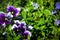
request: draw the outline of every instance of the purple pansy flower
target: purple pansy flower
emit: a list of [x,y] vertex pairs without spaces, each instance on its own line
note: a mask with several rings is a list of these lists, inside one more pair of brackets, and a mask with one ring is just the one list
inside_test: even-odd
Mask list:
[[60,19],[59,21],[57,18],[55,22],[58,27],[60,23]]
[[21,22],[21,23],[18,27],[23,33],[26,29],[26,23],[25,22]]
[[26,25],[23,23],[22,23],[18,26],[19,30],[20,28],[23,33],[26,29]]
[[[16,31],[14,32],[22,33],[23,35],[23,33],[26,29],[26,24],[23,22],[19,22],[18,20],[16,21],[15,22],[15,23],[12,28],[12,30]],[[16,24],[17,22],[18,24],[19,25]]]
[[15,17],[19,14],[20,10],[20,8],[16,8],[13,6],[8,6],[6,10],[7,13],[11,12],[13,15],[13,17]]
[[60,2],[56,2],[55,6],[56,8],[54,9],[60,9]]
[[14,31],[16,32],[14,33],[21,34],[20,28],[19,30],[18,27],[15,23],[12,28],[13,32]]
[[5,23],[6,24],[10,24],[11,22],[11,20],[9,20],[6,18],[4,13],[0,13],[0,23],[1,25]]

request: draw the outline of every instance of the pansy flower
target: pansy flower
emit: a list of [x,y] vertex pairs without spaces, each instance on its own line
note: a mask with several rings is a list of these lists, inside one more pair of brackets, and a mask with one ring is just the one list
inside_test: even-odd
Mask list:
[[5,14],[6,15],[5,13],[0,13],[0,22],[1,28],[5,28],[6,23],[7,24],[10,24],[11,22],[12,21],[7,18],[6,18]]
[[20,11],[20,8],[16,8],[13,6],[8,6],[6,9],[7,14],[8,13],[11,12],[13,15],[13,17],[17,17]]
[[38,4],[33,2],[31,2],[31,3],[34,8],[34,10],[38,9]]
[[26,29],[26,23],[24,22],[20,22],[22,23],[18,26],[19,30],[20,28],[23,33]]
[[60,2],[56,2],[55,7],[55,9],[60,9]]
[[25,22],[21,22],[18,26],[18,29],[22,31],[20,32],[24,32],[26,29],[26,23]]
[[55,22],[58,27],[60,23],[60,20],[56,19]]
[[0,24],[5,24],[3,23],[8,24],[12,23],[11,22],[11,20],[8,20],[8,17],[7,19],[4,13],[0,13]]
[[[12,28],[12,30],[16,31],[14,32],[22,33],[23,35],[23,33],[26,29],[26,24],[23,22],[20,23],[19,21],[16,21]],[[18,24],[18,25],[17,26],[17,24]]]

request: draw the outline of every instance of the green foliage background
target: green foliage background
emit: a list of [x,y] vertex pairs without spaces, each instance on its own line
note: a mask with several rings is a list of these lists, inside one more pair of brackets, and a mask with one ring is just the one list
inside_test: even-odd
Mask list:
[[[32,25],[34,28],[31,32],[32,32],[32,37],[28,40],[59,40],[60,36],[60,26],[56,26],[55,21],[56,18],[58,18],[54,15],[52,15],[52,10],[54,10],[54,4],[55,0],[0,0],[0,11],[6,12],[6,7],[9,5],[13,5],[15,7],[20,7],[22,10],[19,15],[21,18],[22,16],[22,20],[20,21],[24,21],[28,24]],[[11,30],[10,30],[12,26],[13,25],[8,25],[9,27],[4,28],[6,29],[1,29],[0,27],[0,40],[22,40],[25,38],[23,36],[17,35]],[[38,3],[39,8],[35,11],[33,8],[34,8],[31,4],[31,2],[35,2]],[[6,35],[2,35],[3,31],[4,33],[6,30],[7,34]],[[25,1],[26,1],[26,2],[25,3]],[[59,16],[58,15],[58,17],[59,17]]]

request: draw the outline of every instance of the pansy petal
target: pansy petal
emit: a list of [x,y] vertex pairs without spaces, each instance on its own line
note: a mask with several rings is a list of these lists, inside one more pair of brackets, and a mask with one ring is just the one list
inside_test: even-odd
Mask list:
[[27,36],[29,35],[31,38],[32,35],[30,31],[26,30],[24,33],[26,37]]

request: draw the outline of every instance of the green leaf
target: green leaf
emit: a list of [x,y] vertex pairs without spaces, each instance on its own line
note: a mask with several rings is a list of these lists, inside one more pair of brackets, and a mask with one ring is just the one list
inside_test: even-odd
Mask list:
[[46,25],[42,26],[41,25],[40,30],[44,30],[46,27],[44,26]]
[[28,36],[28,40],[30,40],[30,36]]
[[44,22],[46,21],[42,18],[40,18],[39,22],[38,20],[38,25],[46,23]]
[[46,9],[45,8],[44,13],[47,17],[48,16],[52,14],[51,13],[50,10]]

